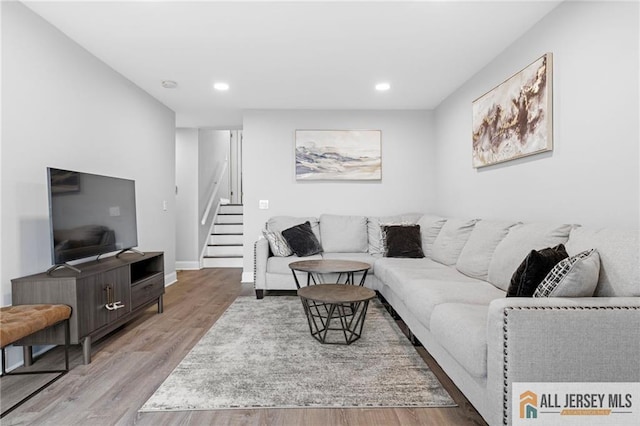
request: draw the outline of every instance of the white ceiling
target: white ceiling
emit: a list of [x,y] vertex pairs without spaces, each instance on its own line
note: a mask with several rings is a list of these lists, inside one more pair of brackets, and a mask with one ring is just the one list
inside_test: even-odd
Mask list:
[[[286,2],[206,1],[120,1],[23,2],[30,8],[107,64],[176,112],[178,126],[229,128],[242,125],[242,109],[432,109],[561,2],[560,1],[425,1],[421,2],[375,1]],[[212,84],[216,81],[229,82],[231,89],[224,93],[213,91]],[[391,90],[384,93],[376,92],[373,87],[379,81],[390,81]],[[161,87],[161,80],[176,80],[179,86],[171,91]]]

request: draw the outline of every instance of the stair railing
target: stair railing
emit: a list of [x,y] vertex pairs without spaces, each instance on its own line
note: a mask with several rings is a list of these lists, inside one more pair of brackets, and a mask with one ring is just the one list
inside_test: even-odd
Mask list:
[[222,165],[214,183],[214,187],[208,201],[207,206],[201,220],[201,224],[205,226],[212,207],[217,197],[217,194],[219,190],[221,182],[228,165],[226,160]]

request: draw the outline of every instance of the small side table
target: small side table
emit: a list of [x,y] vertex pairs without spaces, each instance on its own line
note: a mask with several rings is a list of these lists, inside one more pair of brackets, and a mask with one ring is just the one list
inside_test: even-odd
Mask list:
[[[369,301],[376,296],[374,291],[366,287],[341,284],[318,284],[298,289],[298,294],[304,308],[311,334],[315,339],[324,344],[344,344],[349,345],[359,339],[361,336]],[[327,340],[328,331],[339,331],[344,339]],[[337,327],[330,327],[337,322]]]

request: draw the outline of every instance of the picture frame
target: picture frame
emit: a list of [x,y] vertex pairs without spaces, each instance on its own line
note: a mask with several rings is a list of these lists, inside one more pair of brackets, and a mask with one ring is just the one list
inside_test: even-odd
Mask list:
[[369,181],[382,180],[381,143],[381,130],[295,130],[295,172],[296,180],[323,180],[327,181],[338,180],[356,181],[360,180]]
[[472,163],[474,168],[480,168],[552,150],[553,142],[552,53],[546,53],[499,85],[472,102]]

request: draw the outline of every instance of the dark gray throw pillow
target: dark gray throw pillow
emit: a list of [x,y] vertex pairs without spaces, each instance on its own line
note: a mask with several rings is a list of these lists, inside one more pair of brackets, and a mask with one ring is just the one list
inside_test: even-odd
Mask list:
[[506,297],[532,297],[538,286],[557,263],[568,257],[564,244],[560,244],[556,246],[543,249],[538,251],[532,250],[523,261],[513,275],[507,293]]
[[415,225],[390,225],[382,226],[382,230],[385,252],[385,257],[418,258],[425,258],[422,248],[422,240],[420,230],[420,225]]
[[293,252],[300,257],[309,256],[323,252],[322,246],[313,232],[309,221],[302,224],[297,225],[283,231],[282,230],[282,235]]

